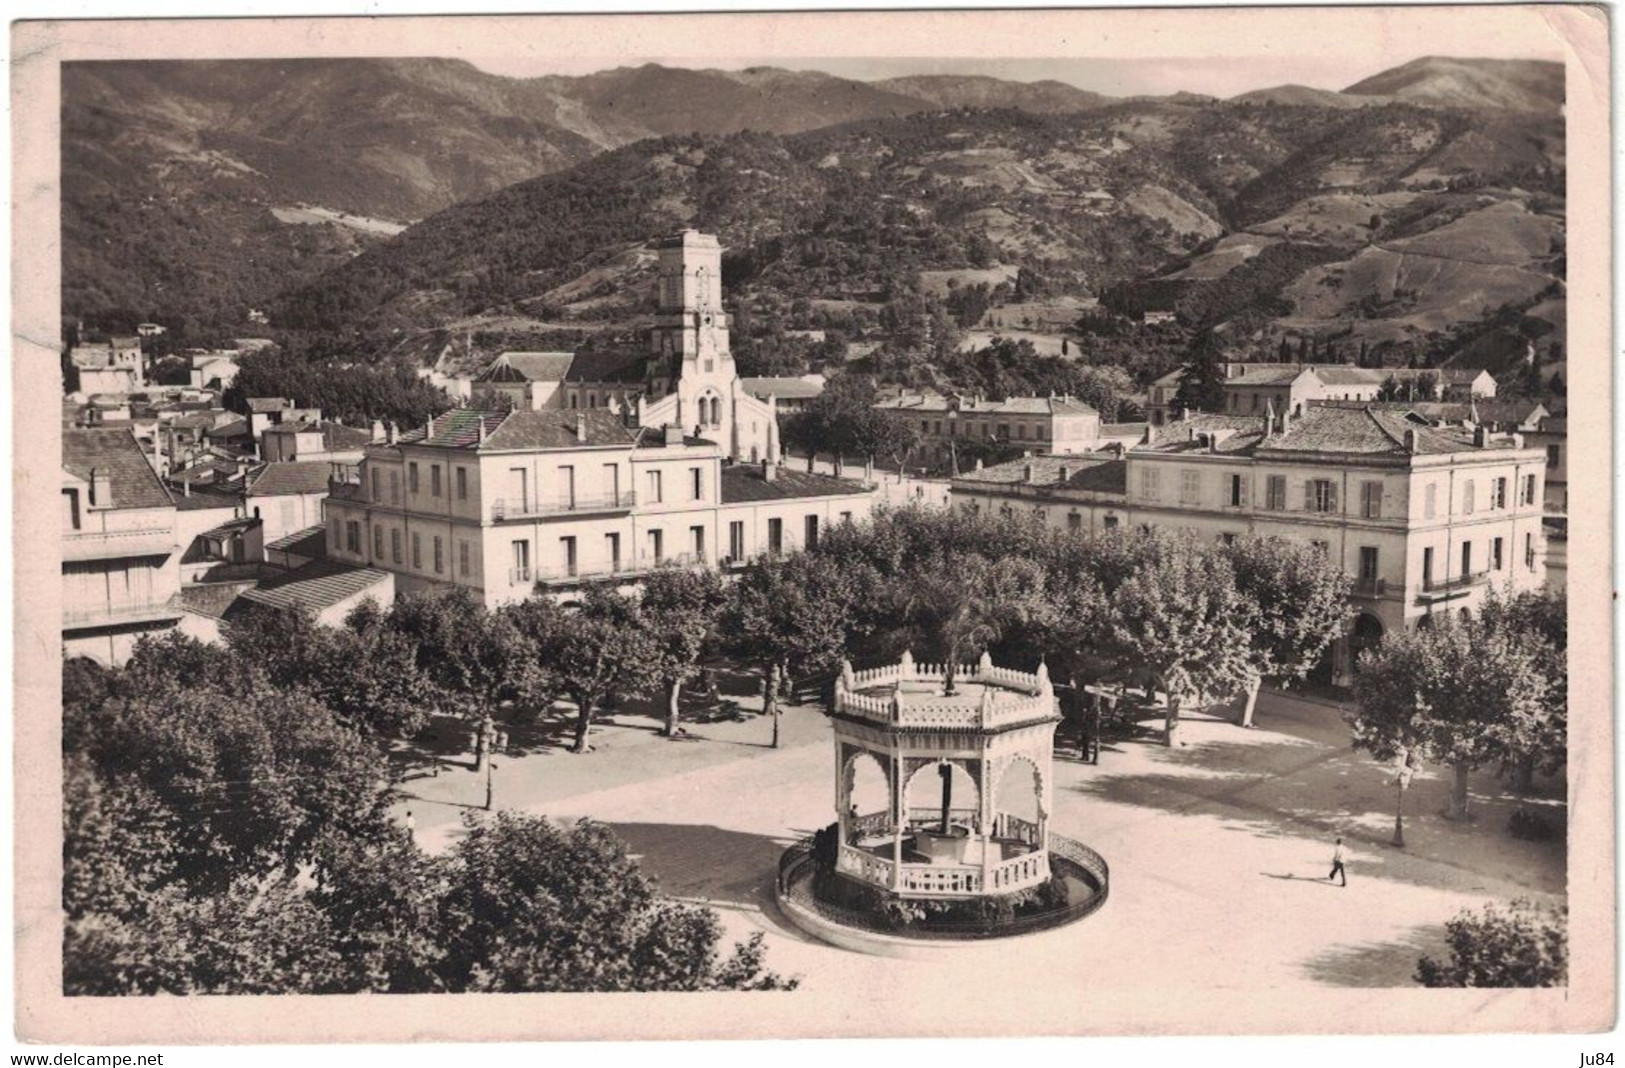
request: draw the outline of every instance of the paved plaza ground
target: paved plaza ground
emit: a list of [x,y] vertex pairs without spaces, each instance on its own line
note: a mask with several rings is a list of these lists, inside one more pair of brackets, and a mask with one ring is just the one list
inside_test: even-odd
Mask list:
[[[1111,865],[1110,899],[1098,913],[1076,925],[1019,940],[958,950],[934,961],[884,959],[843,951],[810,939],[788,924],[773,904],[775,865],[784,846],[833,820],[833,758],[828,721],[815,706],[791,706],[784,718],[784,747],[769,749],[770,723],[758,716],[691,726],[688,741],[661,738],[656,720],[635,710],[609,717],[588,755],[570,755],[546,727],[513,732],[521,756],[500,758],[494,774],[497,806],[564,818],[590,817],[611,826],[668,894],[717,908],[733,938],[765,931],[770,966],[813,989],[855,984],[877,992],[906,979],[914,993],[938,988],[948,997],[973,974],[979,983],[1030,983],[1037,973],[1059,989],[1096,987],[1107,974],[1116,990],[1154,989],[1165,996],[1206,989],[1409,986],[1418,955],[1442,952],[1443,923],[1460,909],[1521,897],[1561,902],[1566,872],[1563,783],[1543,783],[1529,803],[1557,825],[1553,842],[1514,840],[1505,827],[1517,799],[1489,773],[1474,777],[1471,824],[1443,820],[1449,775],[1436,770],[1418,778],[1407,795],[1406,850],[1391,848],[1394,792],[1388,771],[1350,749],[1338,709],[1329,703],[1265,692],[1253,731],[1200,714],[1186,718],[1180,747],[1170,750],[1150,739],[1109,743],[1096,767],[1057,755],[1052,828],[1096,848]],[[485,776],[471,771],[464,753],[434,777],[416,759],[404,789],[423,846],[442,850],[460,834],[462,813],[484,804]],[[1350,849],[1347,889],[1326,882],[1333,837],[1341,833]],[[753,709],[746,676],[727,676],[723,687]]]

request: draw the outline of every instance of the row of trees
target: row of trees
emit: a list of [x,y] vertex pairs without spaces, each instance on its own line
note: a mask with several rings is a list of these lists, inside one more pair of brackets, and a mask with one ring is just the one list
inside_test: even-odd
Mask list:
[[898,418],[874,407],[879,398],[872,381],[862,376],[842,374],[831,379],[825,391],[802,410],[786,416],[781,422],[781,437],[784,445],[807,456],[810,468],[817,455],[826,454],[835,458],[837,469],[844,457],[859,456],[871,462],[878,458],[901,466],[919,443],[920,436],[912,421]]
[[[461,679],[462,691],[489,701],[497,660],[525,647],[521,640],[499,654],[491,634],[514,635],[520,621],[453,602],[442,611],[404,603],[400,617],[364,612],[336,631],[277,616],[232,629],[223,645],[204,645],[181,635],[141,641],[126,668],[110,673],[76,661],[65,668],[64,990],[69,994],[418,992],[775,989],[794,984],[765,970],[758,940],[718,953],[721,931],[714,912],[661,898],[610,832],[587,822],[563,828],[542,818],[503,813],[489,823],[468,819],[464,836],[443,856],[427,856],[390,819],[393,773],[377,732],[411,730],[399,698],[416,687],[413,705]],[[431,648],[463,654],[441,671],[426,670]],[[487,629],[465,639],[452,629],[481,616]],[[287,678],[299,663],[317,669],[306,679]],[[423,628],[424,644],[411,647],[413,628]],[[365,653],[382,649],[386,659],[375,665]]]
[[1566,759],[1567,711],[1567,598],[1562,594],[1542,591],[1487,599],[1475,617],[1432,616],[1429,626],[1386,634],[1381,645],[1363,656],[1355,680],[1356,708],[1347,715],[1355,747],[1395,766],[1396,808],[1395,843],[1403,844],[1403,797],[1413,775],[1425,762],[1450,766],[1454,775],[1449,814],[1460,819],[1468,815],[1468,775],[1475,769],[1496,764],[1513,772],[1526,790],[1536,772],[1554,772]]
[[1153,685],[1168,695],[1165,740],[1173,744],[1182,704],[1201,694],[1246,694],[1241,719],[1250,723],[1253,701],[1262,680],[1301,677],[1309,671],[1343,626],[1348,580],[1314,548],[1275,538],[1241,538],[1228,545],[1152,530],[1082,539],[1034,521],[910,508],[882,513],[866,525],[837,528],[806,554],[754,564],[731,591],[726,630],[763,668],[771,701],[775,684],[828,672],[842,657],[891,659],[905,648],[951,664],[972,660],[985,648],[1004,661],[1032,666],[1043,657],[1057,677]]
[[274,348],[244,354],[238,360],[239,369],[232,387],[225,392],[226,407],[245,413],[247,397],[283,397],[293,399],[299,406],[320,408],[325,417],[366,425],[375,420],[390,421],[404,427],[420,425],[452,404],[444,393],[398,363],[372,364],[324,359],[301,359]]

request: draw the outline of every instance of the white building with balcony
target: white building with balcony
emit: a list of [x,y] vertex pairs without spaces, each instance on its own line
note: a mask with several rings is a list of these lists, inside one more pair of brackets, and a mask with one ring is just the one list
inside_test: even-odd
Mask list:
[[398,593],[459,586],[473,590],[489,606],[523,599],[538,591],[564,591],[600,577],[632,580],[666,564],[726,567],[765,553],[787,553],[816,542],[823,529],[868,515],[875,489],[862,483],[787,470],[774,464],[725,464],[726,448],[711,440],[686,435],[676,426],[638,427],[631,414],[601,409],[485,411],[455,408],[389,443],[367,446],[363,460],[332,483],[325,516],[328,559],[390,571]]
[[1049,525],[1082,533],[1134,526],[1169,528],[1225,540],[1243,534],[1279,536],[1323,547],[1353,579],[1354,612],[1349,633],[1335,644],[1327,668],[1332,682],[1348,684],[1356,655],[1391,629],[1418,625],[1437,612],[1473,610],[1491,587],[1513,592],[1539,588],[1545,581],[1546,550],[1541,518],[1546,455],[1517,436],[1420,425],[1393,413],[1374,409],[1309,407],[1302,416],[1194,416],[1159,428],[1154,440],[1115,457],[1032,457],[965,475],[953,482],[952,500],[958,507],[1004,516],[1036,514]]
[[139,635],[173,628],[183,615],[176,596],[180,583],[176,504],[128,429],[64,429],[62,503],[63,644],[67,658],[87,657],[109,667],[124,662]]

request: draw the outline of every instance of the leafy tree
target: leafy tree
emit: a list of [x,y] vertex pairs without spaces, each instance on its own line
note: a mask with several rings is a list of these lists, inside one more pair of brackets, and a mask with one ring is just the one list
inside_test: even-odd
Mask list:
[[865,591],[859,569],[850,567],[824,553],[805,553],[786,558],[769,558],[753,562],[728,590],[729,596],[723,612],[722,632],[734,652],[760,666],[763,681],[764,711],[773,720],[773,747],[779,747],[781,731],[780,686],[788,686],[794,676],[814,673],[834,666],[842,655],[853,627],[856,606]]
[[1538,715],[1515,721],[1507,762],[1516,772],[1520,790],[1529,790],[1536,770],[1552,774],[1566,761],[1568,688],[1567,604],[1564,591],[1537,590],[1506,596],[1488,595],[1480,608],[1479,618],[1486,631],[1505,637],[1508,641],[1528,645],[1533,651],[1536,669],[1544,681],[1544,701]]
[[1526,899],[1517,899],[1507,909],[1491,904],[1478,911],[1464,910],[1445,925],[1451,954],[1443,963],[1425,955],[1419,959],[1414,979],[1424,987],[1528,988],[1566,986],[1568,981],[1567,907],[1539,909]]
[[583,821],[565,830],[543,818],[504,812],[488,823],[466,817],[467,834],[453,847],[440,914],[446,949],[445,974],[448,988],[461,991],[506,992],[532,991],[771,990],[794,988],[796,982],[763,970],[759,935],[720,961],[716,949],[722,933],[715,912],[659,898],[620,844],[604,827]]
[[515,624],[516,616],[509,611],[489,612],[465,589],[409,596],[398,600],[385,617],[388,628],[404,636],[416,650],[416,666],[435,688],[441,707],[457,709],[476,726],[476,766],[483,767],[486,746],[497,709],[506,701],[531,698],[546,691],[549,682],[531,636]]
[[105,915],[69,916],[64,938],[64,992],[70,995],[335,993],[346,990],[346,964],[335,945],[331,924],[289,875],[242,877],[207,895],[193,897],[170,885],[146,895],[138,922]]
[[1316,547],[1280,538],[1246,536],[1225,547],[1241,600],[1247,607],[1249,668],[1246,673],[1246,696],[1241,717],[1241,725],[1250,727],[1261,680],[1303,678],[1341,631],[1348,614],[1349,580],[1327,555]]
[[641,589],[640,612],[645,625],[654,639],[657,663],[655,671],[666,691],[667,715],[664,732],[667,737],[674,737],[679,730],[681,687],[699,674],[701,654],[725,598],[721,582],[713,571],[675,568],[659,568],[646,578]]
[[1135,546],[1142,558],[1134,572],[1110,594],[1113,642],[1128,662],[1153,677],[1167,696],[1165,743],[1171,746],[1176,742],[1181,702],[1196,692],[1226,692],[1246,680],[1249,664],[1249,641],[1245,626],[1247,613],[1229,562],[1212,547],[1193,538],[1152,533]]
[[1468,776],[1473,769],[1509,756],[1529,724],[1539,720],[1546,706],[1548,683],[1539,670],[1537,648],[1505,632],[1489,630],[1479,619],[1460,621],[1443,614],[1430,626],[1404,631],[1390,631],[1376,649],[1364,652],[1355,682],[1356,709],[1347,714],[1356,746],[1383,760],[1414,752],[1416,759],[1451,765],[1455,775],[1448,815],[1452,818],[1468,817]]
[[641,615],[637,603],[605,583],[586,586],[578,607],[561,614],[541,648],[546,668],[558,686],[578,706],[573,752],[588,752],[591,727],[600,709],[612,698],[638,696],[660,682],[658,674],[663,664],[657,638]]
[[961,658],[974,655],[1001,637],[1007,627],[1030,623],[1048,613],[1043,569],[1031,560],[1014,557],[991,558],[978,553],[949,549],[932,553],[907,570],[893,576],[893,600],[899,617],[912,632],[941,654],[946,668],[945,693],[953,694]]
[[1197,411],[1213,413],[1222,411],[1224,399],[1223,350],[1218,338],[1210,331],[1205,331],[1194,339],[1188,351],[1188,359],[1170,406],[1177,412]]

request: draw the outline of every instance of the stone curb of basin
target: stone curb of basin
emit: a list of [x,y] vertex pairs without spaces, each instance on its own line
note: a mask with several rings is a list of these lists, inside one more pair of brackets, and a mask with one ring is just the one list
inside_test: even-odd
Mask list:
[[866,931],[834,922],[790,898],[782,888],[775,886],[775,900],[781,913],[799,930],[837,948],[878,956],[905,959],[937,959],[942,953],[995,944],[1006,945],[1014,941],[1040,937],[1060,929],[1068,924],[1017,934],[1004,935],[994,939],[985,938],[965,939],[932,938],[928,940]]

